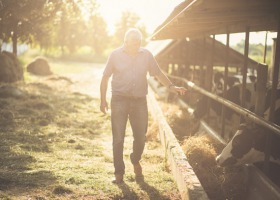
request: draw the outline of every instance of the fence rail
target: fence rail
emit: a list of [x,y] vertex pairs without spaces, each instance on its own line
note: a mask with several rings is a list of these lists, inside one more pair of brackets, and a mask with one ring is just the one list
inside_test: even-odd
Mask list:
[[167,75],[167,76],[173,79],[179,80],[180,81],[187,85],[189,87],[196,91],[197,91],[202,94],[217,101],[222,104],[237,112],[243,116],[260,125],[267,128],[272,131],[279,136],[280,136],[280,126],[277,125],[271,122],[266,120],[262,117],[228,100],[222,97],[216,95],[198,86],[194,83],[184,78],[175,76],[168,74]]

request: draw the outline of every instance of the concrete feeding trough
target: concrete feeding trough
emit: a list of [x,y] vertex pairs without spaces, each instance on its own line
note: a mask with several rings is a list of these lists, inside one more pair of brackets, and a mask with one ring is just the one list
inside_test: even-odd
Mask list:
[[[196,200],[198,199],[203,200],[209,199],[202,185],[194,171],[180,145],[171,128],[167,122],[159,105],[155,98],[154,93],[149,87],[149,93],[148,97],[150,108],[151,113],[154,119],[159,125],[159,130],[160,140],[163,147],[165,151],[165,155],[169,165],[170,165],[171,171],[176,182],[182,198],[184,200]],[[245,171],[246,188],[247,188],[245,196],[246,196],[246,200],[276,199],[280,199],[280,192],[279,188],[256,167],[253,165],[247,165],[243,167]],[[223,144],[226,144],[224,140],[213,130],[203,121],[200,121],[200,125],[199,129],[202,130],[216,140]],[[188,106],[180,101],[179,100],[181,106],[185,108]]]

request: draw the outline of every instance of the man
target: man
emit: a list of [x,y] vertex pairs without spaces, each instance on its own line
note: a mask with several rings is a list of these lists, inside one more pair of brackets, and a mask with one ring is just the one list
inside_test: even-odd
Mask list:
[[183,95],[187,90],[183,87],[177,87],[163,74],[151,52],[141,47],[142,35],[138,29],[132,28],[125,33],[124,41],[124,45],[114,50],[109,57],[104,71],[100,86],[101,102],[100,109],[105,115],[108,108],[108,104],[106,100],[106,95],[109,77],[110,78],[112,74],[112,80],[111,84],[112,88],[111,109],[111,121],[113,141],[113,159],[115,171],[115,180],[112,182],[118,184],[123,182],[123,176],[125,172],[125,167],[123,159],[123,150],[125,133],[127,121],[129,120],[132,130],[134,139],[133,144],[133,149],[130,155],[130,159],[134,167],[135,179],[143,178],[142,169],[140,163],[141,157],[144,149],[147,129],[148,125],[148,113],[146,97],[148,91],[147,74],[148,72],[150,76],[155,76],[160,82],[174,92]]

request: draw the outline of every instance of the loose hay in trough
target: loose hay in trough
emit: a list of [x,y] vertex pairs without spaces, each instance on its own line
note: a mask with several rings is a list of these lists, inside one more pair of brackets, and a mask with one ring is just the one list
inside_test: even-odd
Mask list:
[[175,135],[181,144],[182,148],[186,155],[189,162],[201,183],[209,198],[209,199],[220,200],[228,199],[235,200],[245,199],[246,189],[246,175],[242,168],[238,167],[225,168],[219,167],[216,163],[215,158],[219,152],[221,152],[223,145],[209,136],[204,132],[198,132],[197,125],[190,116],[187,111],[182,110],[177,106],[160,103],[167,121],[172,129]]
[[176,137],[179,141],[183,141],[184,137],[192,135],[194,135],[198,129],[198,125],[199,125],[198,121],[193,120],[189,114],[188,115],[188,111],[183,109],[176,105],[170,104],[166,104],[162,103],[161,105],[163,112],[164,110],[164,115],[168,123]]
[[215,159],[217,153],[221,148],[220,144],[212,140],[209,136],[205,135],[200,135],[196,136],[191,136],[185,139],[182,145],[182,148],[186,155],[197,176],[201,182],[203,187],[208,195],[210,199],[244,199],[245,189],[245,175],[241,168],[236,167],[232,168],[224,168],[217,166]]

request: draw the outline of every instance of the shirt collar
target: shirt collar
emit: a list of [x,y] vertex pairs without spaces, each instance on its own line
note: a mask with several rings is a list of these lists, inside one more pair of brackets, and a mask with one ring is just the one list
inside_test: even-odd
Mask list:
[[[124,44],[121,48],[123,53],[124,51],[126,54],[126,50]],[[144,51],[143,48],[140,47],[138,51],[138,53],[140,53]]]

